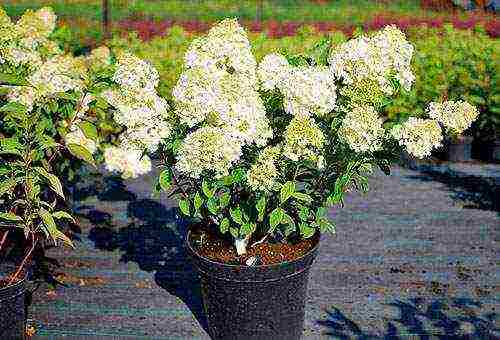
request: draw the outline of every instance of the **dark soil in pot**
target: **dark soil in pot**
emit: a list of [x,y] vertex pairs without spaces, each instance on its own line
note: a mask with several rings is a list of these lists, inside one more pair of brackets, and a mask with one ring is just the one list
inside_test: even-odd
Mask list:
[[11,275],[15,272],[15,267],[0,264],[0,339],[24,339],[27,314],[26,307],[26,274],[22,273],[19,279],[9,285]]
[[[207,242],[206,248],[193,245],[191,232],[187,238],[187,248],[200,277],[204,308],[208,323],[209,332],[213,339],[300,339],[303,331],[305,301],[307,290],[309,270],[317,254],[319,239],[319,234],[305,242],[289,245],[291,253],[284,253],[280,255],[269,255],[280,245],[266,244],[257,245],[253,250],[249,246],[248,251],[260,256],[267,261],[273,262],[278,258],[287,258],[293,255],[294,259],[273,264],[249,266],[242,264],[229,264],[216,261],[200,254],[205,251],[216,255],[216,249],[220,250],[225,241],[220,239],[220,243],[216,243],[216,239]],[[232,246],[226,248],[224,258],[230,259],[232,255]],[[237,262],[244,263],[244,259],[253,256],[249,254],[245,257],[240,258]]]

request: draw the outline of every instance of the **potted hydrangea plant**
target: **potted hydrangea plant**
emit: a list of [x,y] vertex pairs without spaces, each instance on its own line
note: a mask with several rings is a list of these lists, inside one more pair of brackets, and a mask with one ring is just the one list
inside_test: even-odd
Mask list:
[[474,106],[464,101],[447,101],[440,103],[431,103],[428,108],[428,116],[431,118],[436,120],[446,127],[448,134],[447,142],[448,150],[448,160],[453,161],[470,161],[471,159],[472,137],[463,135],[462,132],[466,130],[471,126],[472,122],[478,118],[479,112]]
[[[236,20],[227,19],[214,27],[207,34],[194,40],[185,55],[185,67],[173,91],[173,109],[167,113],[162,110],[154,119],[161,132],[145,130],[139,135],[130,132],[126,121],[121,148],[137,154],[158,150],[162,171],[159,177],[159,186],[178,198],[180,211],[193,222],[185,242],[200,276],[210,335],[217,339],[299,339],[303,329],[304,305],[309,269],[316,255],[321,232],[335,232],[335,227],[328,217],[328,208],[343,201],[344,192],[351,189],[368,190],[368,177],[374,165],[388,174],[390,164],[398,159],[402,148],[415,157],[427,157],[443,140],[442,126],[460,129],[468,125],[473,118],[468,109],[451,110],[445,105],[437,115],[436,104],[432,104],[429,118],[411,118],[399,124],[386,122],[379,113],[384,105],[401,91],[410,89],[414,78],[410,66],[413,49],[403,33],[393,26],[371,35],[359,37],[334,47],[328,39],[321,40],[309,54],[294,56],[268,55],[258,64],[253,55],[246,33]],[[129,113],[128,120],[139,121],[153,119],[148,112],[130,112],[123,101],[114,103],[120,110]],[[113,169],[130,173],[130,164],[112,164]],[[143,158],[136,158],[135,168],[142,168]],[[467,121],[460,126],[451,124],[454,120]],[[139,78],[147,79],[146,74],[135,74]]]
[[[119,123],[123,122],[108,102],[113,102],[113,89],[121,85],[126,88],[129,83],[136,85],[134,67],[141,67],[145,62],[129,54],[115,55],[106,47],[97,48],[87,56],[75,57],[62,51],[52,36],[57,18],[50,8],[43,8],[37,11],[29,10],[14,24],[0,7],[0,230],[0,338],[23,338],[26,315],[24,300],[26,285],[26,275],[32,263],[36,263],[45,248],[60,243],[73,247],[72,241],[63,231],[65,224],[75,222],[65,202],[66,191],[63,187],[61,163],[81,160],[94,166],[106,158],[108,167],[112,167],[113,162],[108,155],[114,153],[117,135],[124,130]],[[137,105],[149,99],[135,91],[131,90],[125,94],[128,105],[134,105],[135,110],[144,110],[144,106]],[[125,163],[133,155],[121,154],[115,162]],[[161,99],[154,109],[155,115],[160,114],[159,105],[165,102]],[[134,167],[133,173],[141,171]]]

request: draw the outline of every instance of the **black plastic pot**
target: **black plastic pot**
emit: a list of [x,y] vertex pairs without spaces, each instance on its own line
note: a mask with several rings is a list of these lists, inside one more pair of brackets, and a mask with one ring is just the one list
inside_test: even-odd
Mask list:
[[187,247],[201,280],[201,288],[210,336],[214,339],[244,339],[248,340],[259,339],[287,340],[300,339],[303,331],[305,300],[306,296],[309,270],[317,254],[319,239],[313,249],[304,256],[296,260],[275,265],[247,266],[231,265],[214,262],[198,255],[190,243],[190,234],[187,235]]
[[491,154],[493,162],[494,161],[500,161],[500,139],[497,139],[493,142],[492,147],[492,154]]
[[[26,310],[26,276],[12,285],[0,289],[0,339],[24,339],[27,315]],[[0,277],[2,277],[5,268],[1,268],[0,273]]]
[[447,159],[450,161],[460,162],[465,161],[471,161],[471,154],[472,144],[473,138],[468,136],[460,136],[456,139],[448,141],[448,152]]

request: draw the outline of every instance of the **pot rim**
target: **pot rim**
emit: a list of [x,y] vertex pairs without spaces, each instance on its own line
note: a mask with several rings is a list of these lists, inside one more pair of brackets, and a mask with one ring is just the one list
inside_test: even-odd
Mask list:
[[300,257],[295,259],[291,261],[287,261],[273,264],[261,265],[251,266],[230,264],[214,261],[210,259],[199,254],[192,246],[190,241],[190,237],[192,233],[191,230],[189,230],[185,241],[190,252],[194,254],[205,262],[209,263],[216,266],[224,266],[225,268],[232,269],[241,268],[266,269],[277,268],[286,265],[290,265],[296,263],[313,254],[318,250],[321,238],[321,234],[319,231],[312,237],[316,237],[316,244],[306,253]]

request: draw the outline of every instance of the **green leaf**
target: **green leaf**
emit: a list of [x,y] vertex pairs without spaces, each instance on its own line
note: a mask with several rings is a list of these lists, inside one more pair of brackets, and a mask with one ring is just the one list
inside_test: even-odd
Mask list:
[[295,193],[296,187],[295,182],[289,181],[284,184],[283,185],[280,191],[280,203],[284,203]]
[[0,112],[11,114],[17,117],[19,117],[19,115],[23,115],[20,118],[24,117],[27,111],[27,107],[22,104],[15,102],[9,102],[1,107],[0,108]]
[[281,224],[285,214],[286,214],[284,210],[280,208],[276,208],[270,213],[269,218],[269,222],[271,229],[272,230],[273,230],[280,224]]
[[28,83],[25,78],[21,76],[8,73],[0,73],[0,83],[10,85],[28,85]]
[[158,181],[161,189],[164,191],[168,191],[170,188],[173,182],[173,174],[171,169],[169,168],[167,169],[165,169],[160,173]]
[[316,222],[320,228],[320,231],[323,232],[329,232],[333,234],[337,231],[336,230],[335,226],[332,222],[325,218],[321,218],[321,219],[316,220]]
[[19,181],[20,180],[15,178],[11,178],[5,181],[1,182],[0,183],[0,197],[6,193],[10,193],[15,187]]
[[229,228],[230,233],[234,238],[238,238],[239,236],[239,230],[238,228],[230,227],[230,230]]
[[189,216],[190,216],[190,203],[189,201],[185,199],[182,199],[178,201],[179,208],[184,215]]
[[46,228],[48,233],[57,245],[57,240],[61,240],[62,241],[66,244],[74,248],[74,246],[71,240],[63,233],[58,229],[52,216],[48,211],[42,208],[39,210],[39,214],[42,220],[42,221]]
[[295,222],[291,216],[285,213],[284,214],[281,223],[289,225],[295,228]]
[[307,194],[298,192],[294,192],[296,193],[293,193],[293,197],[301,201],[303,201],[309,203],[313,201],[313,199]]
[[37,172],[43,177],[47,180],[52,190],[56,193],[62,198],[65,199],[65,195],[64,194],[62,185],[58,177],[53,174],[50,173],[45,169],[41,167],[34,167],[35,171]]
[[9,212],[7,213],[0,213],[0,219],[17,222],[22,221],[22,219],[21,217]]
[[90,139],[97,142],[98,140],[98,134],[97,129],[95,125],[87,121],[84,121],[79,124],[79,125],[85,136]]
[[258,212],[258,221],[261,222],[263,221],[266,207],[267,201],[266,197],[264,196],[263,196],[257,201],[256,206],[256,208]]
[[71,221],[74,223],[75,223],[75,219],[68,213],[64,211],[57,211],[53,213],[52,212],[52,217],[56,219],[66,219]]
[[232,181],[235,183],[239,183],[243,182],[246,177],[246,173],[245,169],[239,168],[235,169],[234,169],[232,173]]
[[310,218],[309,217],[310,212],[308,208],[304,207],[303,208],[299,210],[299,214],[298,214],[301,221],[306,221]]
[[233,221],[240,225],[241,225],[244,223],[243,219],[243,215],[241,209],[238,207],[234,209],[230,209],[230,215]]
[[306,223],[303,223],[299,224],[300,233],[303,238],[309,238],[315,234],[316,230],[316,228],[310,226]]
[[219,227],[221,233],[224,234],[228,231],[230,226],[230,222],[228,218],[226,217],[220,222]]
[[207,208],[212,214],[217,215],[219,210],[217,199],[216,197],[211,197],[207,202]]
[[227,192],[225,192],[220,196],[219,201],[220,205],[222,208],[226,208],[229,204],[231,199],[231,195]]
[[21,156],[22,154],[23,147],[16,138],[1,138],[0,141],[0,155],[3,154],[7,154]]
[[80,145],[76,144],[68,144],[67,147],[71,154],[72,154],[76,157],[90,164],[95,166],[95,162],[91,152],[90,153],[87,149]]
[[200,211],[199,210],[203,203],[203,199],[199,193],[200,192],[196,192],[195,196],[194,197],[194,206],[196,211]]
[[241,234],[246,236],[252,234],[256,229],[256,224],[254,223],[244,223],[241,228],[240,231]]
[[208,198],[212,198],[214,195],[215,191],[214,191],[206,180],[203,180],[202,183],[202,190],[206,197]]

